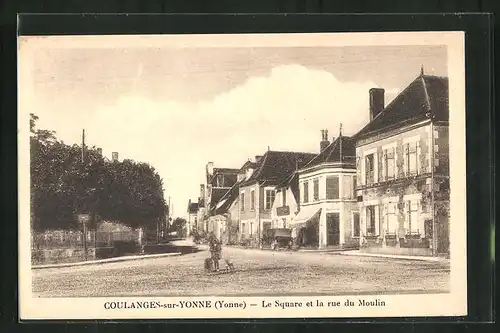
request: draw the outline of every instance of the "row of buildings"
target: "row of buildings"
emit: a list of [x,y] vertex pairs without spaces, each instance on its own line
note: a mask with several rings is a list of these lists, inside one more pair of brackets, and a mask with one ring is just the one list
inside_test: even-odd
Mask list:
[[305,245],[321,248],[357,248],[370,252],[418,255],[449,254],[449,202],[450,196],[448,131],[449,125],[448,78],[426,75],[422,71],[419,76],[412,82],[389,104],[385,106],[383,89],[375,88],[369,91],[370,121],[353,136],[344,136],[340,130],[337,137],[329,138],[328,130],[322,130],[318,154],[268,150],[263,154],[245,162],[239,169],[216,168],[211,161],[206,167],[206,183],[200,185],[200,196],[196,202],[188,202],[189,228],[213,232],[225,242],[244,242],[259,245],[267,229],[280,228],[299,230]]

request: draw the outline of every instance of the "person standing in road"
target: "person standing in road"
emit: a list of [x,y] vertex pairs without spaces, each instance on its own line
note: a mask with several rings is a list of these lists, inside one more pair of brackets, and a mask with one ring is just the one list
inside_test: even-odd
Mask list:
[[214,265],[214,269],[215,271],[219,271],[219,261],[221,258],[221,243],[213,233],[211,233],[210,237],[209,246],[211,254],[211,257],[213,261]]

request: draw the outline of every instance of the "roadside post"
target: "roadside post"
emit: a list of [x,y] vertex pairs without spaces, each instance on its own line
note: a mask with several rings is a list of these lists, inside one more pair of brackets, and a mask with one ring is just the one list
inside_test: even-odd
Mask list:
[[90,214],[86,213],[82,214],[78,214],[77,216],[79,221],[82,225],[83,231],[83,241],[85,257],[85,261],[89,260],[88,259],[87,246],[87,224],[90,219]]

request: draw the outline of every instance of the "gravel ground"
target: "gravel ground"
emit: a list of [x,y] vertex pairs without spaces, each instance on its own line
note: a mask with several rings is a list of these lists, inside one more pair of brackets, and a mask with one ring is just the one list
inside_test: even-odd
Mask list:
[[[155,258],[85,266],[33,270],[33,291],[36,296],[45,297],[150,296],[232,295],[236,296],[253,295],[289,295],[322,294],[336,295],[351,294],[441,293],[449,291],[449,265],[445,263],[353,256],[348,256],[319,253],[279,252],[224,248],[223,256],[230,259],[235,265],[235,272],[208,273],[204,271],[203,260],[210,255],[206,250],[191,254],[174,257]],[[221,260],[221,269],[225,266]]]

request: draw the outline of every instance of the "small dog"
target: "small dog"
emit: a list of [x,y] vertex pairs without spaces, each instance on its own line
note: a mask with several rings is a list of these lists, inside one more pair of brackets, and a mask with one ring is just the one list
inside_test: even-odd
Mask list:
[[226,269],[226,271],[235,271],[234,265],[229,259],[225,259]]
[[210,272],[214,270],[214,264],[212,259],[210,258],[206,258],[204,262],[204,265],[205,271]]

